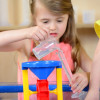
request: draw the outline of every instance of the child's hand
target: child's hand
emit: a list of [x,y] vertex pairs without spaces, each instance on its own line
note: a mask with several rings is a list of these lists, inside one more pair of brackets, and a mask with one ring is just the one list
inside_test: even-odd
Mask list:
[[73,92],[74,93],[78,92],[79,94],[88,84],[88,78],[86,73],[77,73],[72,76],[71,84],[71,88]]
[[29,30],[27,34],[27,38],[29,39],[33,39],[39,41],[45,40],[48,36],[49,34],[49,30],[48,29],[43,27],[44,28],[42,28],[38,26],[34,26],[34,27],[29,28]]

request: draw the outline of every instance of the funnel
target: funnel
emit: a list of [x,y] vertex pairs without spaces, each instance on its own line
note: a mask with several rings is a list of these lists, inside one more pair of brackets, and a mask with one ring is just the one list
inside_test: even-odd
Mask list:
[[28,62],[22,63],[22,70],[28,69],[29,68],[40,80],[44,79],[48,79],[47,78],[51,73],[54,69],[56,67],[62,68],[60,67],[62,66],[60,61],[53,61],[49,60],[51,61],[38,61]]

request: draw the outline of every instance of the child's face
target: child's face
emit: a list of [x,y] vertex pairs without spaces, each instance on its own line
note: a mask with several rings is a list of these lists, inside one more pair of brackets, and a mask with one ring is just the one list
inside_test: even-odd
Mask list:
[[35,15],[36,25],[41,26],[39,27],[44,27],[48,28],[50,32],[49,35],[53,36],[59,41],[60,38],[64,33],[66,29],[67,25],[68,18],[68,14],[60,15],[58,16],[57,14],[57,16],[53,14],[48,10],[40,3],[38,3],[38,7],[36,7],[35,11]]

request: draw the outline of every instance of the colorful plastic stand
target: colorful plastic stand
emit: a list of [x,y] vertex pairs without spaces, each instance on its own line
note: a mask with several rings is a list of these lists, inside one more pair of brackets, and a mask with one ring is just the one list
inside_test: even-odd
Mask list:
[[[60,61],[35,61],[31,62],[26,62],[22,63],[23,80],[23,88],[24,96],[24,100],[29,100],[29,96],[33,94],[37,94],[37,100],[49,100],[49,93],[55,93],[57,95],[57,99],[59,100],[63,100],[62,84],[62,72],[61,74],[62,65]],[[28,69],[29,69],[40,79],[38,80],[37,81],[37,91],[32,91],[29,89],[28,76]],[[49,76],[54,69],[55,68],[56,68],[56,72],[57,84],[57,88],[53,90],[50,91],[49,88],[47,77]]]

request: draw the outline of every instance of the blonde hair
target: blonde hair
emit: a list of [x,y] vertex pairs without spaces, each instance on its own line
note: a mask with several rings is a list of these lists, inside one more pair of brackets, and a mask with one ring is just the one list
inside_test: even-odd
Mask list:
[[74,17],[74,12],[73,7],[71,1],[72,0],[33,0],[32,4],[31,5],[31,11],[33,15],[34,13],[35,5],[36,1],[38,1],[42,3],[50,12],[57,15],[58,14],[59,16],[59,14],[63,15],[64,14],[68,14],[69,16],[65,33],[64,34],[60,39],[60,42],[69,43],[72,47],[72,58],[75,65],[75,70],[73,71],[74,73],[80,64],[80,52],[78,51],[80,51],[79,47],[80,49],[80,44],[76,31]]

